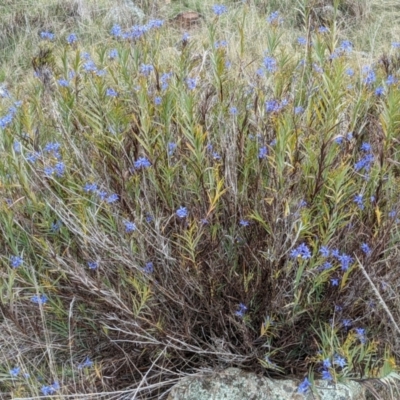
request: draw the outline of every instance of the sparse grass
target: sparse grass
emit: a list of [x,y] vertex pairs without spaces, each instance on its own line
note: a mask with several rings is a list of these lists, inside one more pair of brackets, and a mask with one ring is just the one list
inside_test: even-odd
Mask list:
[[[335,380],[374,378],[392,384],[398,378],[399,346],[398,340],[400,275],[397,266],[399,237],[400,93],[398,86],[400,59],[397,32],[381,26],[381,15],[396,20],[400,11],[395,1],[382,11],[376,3],[335,2],[334,19],[326,22],[327,32],[318,32],[315,8],[325,5],[320,2],[266,2],[226,3],[229,12],[214,16],[210,2],[141,2],[133,12],[110,12],[108,2],[60,2],[47,1],[33,13],[21,13],[34,3],[6,2],[0,41],[3,54],[0,124],[0,266],[1,326],[0,391],[10,398],[36,398],[52,390],[60,398],[164,398],[177,378],[200,370],[233,366],[274,376],[310,377],[311,382],[322,375]],[[183,40],[181,30],[169,19],[187,8],[202,13],[202,22]],[[133,24],[147,24],[153,20],[149,29],[126,41],[112,24],[120,23],[123,34]],[[41,39],[42,30],[56,34],[55,40]],[[66,38],[74,31],[78,40],[68,45]],[[279,8],[281,14],[271,19],[271,13]],[[166,17],[164,25],[154,20]]]

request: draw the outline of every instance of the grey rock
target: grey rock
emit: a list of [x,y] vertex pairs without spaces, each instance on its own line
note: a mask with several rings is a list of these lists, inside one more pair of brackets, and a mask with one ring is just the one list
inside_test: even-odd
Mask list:
[[325,381],[316,381],[314,394],[310,391],[305,395],[297,393],[298,389],[299,381],[293,380],[275,380],[268,378],[258,376],[252,373],[248,373],[236,368],[230,368],[224,371],[208,375],[185,377],[178,384],[174,386],[169,395],[168,400],[313,400],[365,400],[365,391],[362,386],[354,382],[350,382],[346,385],[342,384],[330,384]]

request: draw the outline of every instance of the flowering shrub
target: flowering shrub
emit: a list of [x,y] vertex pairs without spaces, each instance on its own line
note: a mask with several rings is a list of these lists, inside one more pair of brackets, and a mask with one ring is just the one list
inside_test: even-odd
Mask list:
[[[192,372],[204,365],[232,365],[249,369],[299,373],[299,393],[308,393],[316,377],[331,381],[348,378],[393,377],[397,370],[395,354],[398,313],[393,288],[398,286],[397,253],[399,242],[399,179],[400,91],[395,67],[386,72],[382,62],[360,67],[353,55],[356,45],[348,39],[337,41],[334,28],[308,29],[285,44],[282,39],[286,19],[275,10],[262,19],[262,51],[257,51],[244,33],[249,4],[234,5],[215,4],[205,18],[206,39],[186,34],[183,39],[170,38],[168,26],[160,19],[150,19],[142,25],[103,27],[109,38],[93,48],[84,48],[82,35],[71,33],[60,39],[57,32],[42,31],[39,38],[50,47],[56,61],[51,70],[54,86],[36,78],[0,99],[0,162],[1,296],[4,331],[4,389],[46,396],[77,391],[77,381],[90,394],[89,385],[106,393],[126,387],[126,375],[142,398],[158,398],[180,371]],[[225,24],[229,17],[239,25],[238,40],[225,40]],[[29,331],[36,341],[32,354],[22,354]],[[172,45],[180,57],[168,58]],[[399,45],[391,49],[398,58]],[[219,343],[229,343],[221,351]]]

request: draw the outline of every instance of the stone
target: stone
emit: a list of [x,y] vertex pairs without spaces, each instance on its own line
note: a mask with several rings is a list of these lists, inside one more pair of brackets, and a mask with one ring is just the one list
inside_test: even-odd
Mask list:
[[205,375],[198,375],[183,378],[178,384],[173,387],[167,400],[312,400],[365,400],[365,390],[360,384],[350,381],[347,385],[340,383],[336,384],[330,384],[326,381],[319,380],[315,382],[315,390],[313,394],[310,389],[305,395],[298,393],[299,380],[277,380],[259,376],[253,373],[248,373],[236,368],[230,368],[221,372]]
[[201,15],[197,12],[193,11],[188,11],[178,14],[174,19],[174,21],[182,28],[187,30],[192,28],[196,26],[200,23],[201,19]]

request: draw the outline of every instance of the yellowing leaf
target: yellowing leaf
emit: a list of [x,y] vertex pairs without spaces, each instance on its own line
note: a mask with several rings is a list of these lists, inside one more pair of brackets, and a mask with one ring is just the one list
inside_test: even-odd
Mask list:
[[375,212],[377,219],[378,226],[382,225],[381,224],[381,216],[382,214],[380,210],[379,209],[378,204],[375,208]]

